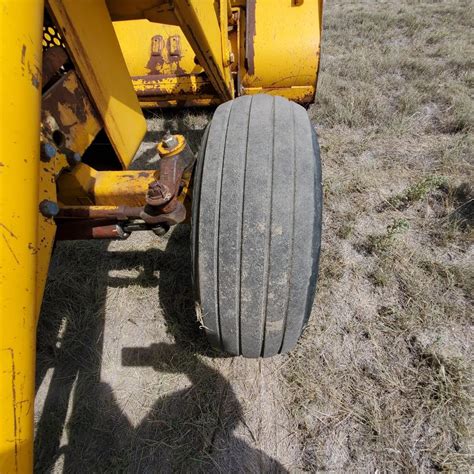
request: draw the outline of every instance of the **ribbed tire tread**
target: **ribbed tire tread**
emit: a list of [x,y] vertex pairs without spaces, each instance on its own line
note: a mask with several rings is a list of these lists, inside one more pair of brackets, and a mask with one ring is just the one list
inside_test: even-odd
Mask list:
[[202,321],[211,343],[229,353],[253,358],[287,352],[294,347],[311,312],[317,278],[321,233],[322,192],[320,158],[316,135],[304,108],[283,98],[265,95],[256,95],[237,98],[218,107],[204,136],[197,167],[193,193],[192,240],[196,294],[201,306]]

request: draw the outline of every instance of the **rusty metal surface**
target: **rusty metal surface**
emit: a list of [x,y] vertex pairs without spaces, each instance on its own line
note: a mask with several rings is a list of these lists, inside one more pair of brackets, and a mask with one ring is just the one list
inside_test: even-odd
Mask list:
[[[59,78],[42,96],[41,117],[41,147],[43,151],[39,168],[39,201],[48,200],[52,202],[57,201],[57,178],[67,170],[76,167],[81,155],[90,144],[101,128],[98,118],[75,72],[71,71]],[[41,285],[45,281],[56,230],[55,221],[40,213],[38,224],[39,243],[36,250],[38,255],[38,278],[41,279]],[[55,64],[62,62],[61,53],[53,53],[60,58]],[[54,48],[44,51],[45,55]]]
[[166,213],[163,208],[161,209],[148,205],[147,204],[140,214],[140,216],[146,223],[151,224],[160,224],[165,223],[171,226],[184,222],[186,218],[186,208],[181,202],[177,201],[178,202],[173,203],[173,210],[166,209]]
[[247,67],[248,74],[253,76],[255,73],[255,55],[254,40],[256,33],[256,0],[247,0],[247,4],[246,13],[247,17],[246,32],[246,47],[245,56]]
[[[183,2],[178,1],[168,4],[172,11],[177,14],[176,21],[168,24],[161,11],[156,10],[156,5],[138,9],[130,18],[146,18],[150,20],[115,21],[114,26],[136,91],[142,103],[146,97],[154,96],[160,98],[165,95],[170,106],[173,100],[191,100],[190,94],[197,98],[204,94],[216,100],[233,97],[233,86],[230,68],[227,36],[228,16],[232,21],[228,4],[218,2],[214,5],[209,1],[192,1]],[[117,8],[118,2],[113,2]],[[237,55],[234,51],[233,58]]]
[[67,49],[82,82],[92,100],[112,146],[123,167],[128,167],[146,132],[146,124],[130,79],[129,73],[104,1],[48,0],[48,9],[59,30],[59,32],[67,45]]
[[[93,140],[102,127],[97,114],[78,78],[74,71],[69,71],[43,95],[42,106],[42,135],[49,141],[60,147],[65,147],[82,155]],[[53,47],[47,51],[53,51]]]
[[174,97],[170,98],[151,97],[147,97],[146,100],[142,99],[140,101],[141,106],[146,109],[163,108],[173,108],[177,107],[181,108],[198,107],[206,107],[219,105],[222,101],[218,98],[204,98],[189,96],[180,97],[178,98]]
[[165,40],[163,36],[159,34],[151,37],[150,53],[150,57],[146,67],[149,71],[148,75],[153,76],[167,74],[165,75],[180,76],[187,75],[187,72],[181,67],[180,62],[183,56],[181,45],[181,36],[178,34],[170,35]]
[[125,232],[121,226],[116,222],[105,220],[93,220],[89,221],[79,220],[75,221],[62,223],[58,225],[56,236],[58,240],[76,240],[99,239],[117,239],[124,240],[131,234]]
[[[71,71],[66,73],[62,72],[57,75],[58,79],[53,85],[49,84],[42,96],[40,137],[41,141],[41,152],[39,169],[39,190],[38,203],[45,201],[57,202],[57,177],[66,170],[75,166],[81,155],[90,144],[101,127],[93,108],[75,72]],[[56,231],[55,219],[40,213],[38,220],[38,229],[39,241],[35,249],[38,259],[38,288],[43,288],[45,282]],[[44,74],[56,74],[58,65],[64,62],[64,50],[53,47],[43,50],[45,64],[49,62]],[[38,306],[41,302],[42,292],[38,291]]]
[[42,78],[43,90],[47,86],[52,79],[58,74],[61,67],[65,65],[68,61],[68,57],[65,49],[60,46],[56,46],[46,49],[43,54],[42,74]]
[[[183,185],[183,175],[192,168],[195,158],[186,141],[180,152],[176,153],[166,145],[174,137],[167,132],[158,148],[167,152],[165,154],[161,154],[159,179],[150,184],[146,198],[147,203],[144,208],[141,216],[147,223],[154,223],[167,222],[173,225],[184,221],[186,217],[186,210],[184,204],[178,199],[178,195]],[[175,148],[178,149],[180,141],[178,139],[183,137],[177,136]]]
[[[122,228],[126,227],[138,230],[151,230],[159,235],[170,226],[183,222],[187,217],[186,207],[183,202],[188,195],[192,169],[195,161],[195,157],[182,135],[172,135],[168,132],[157,147],[160,152],[159,170],[111,172],[98,172],[83,164],[78,165],[72,172],[64,173],[60,182],[61,204],[55,220],[61,230],[60,238],[76,239],[97,238],[113,238],[111,228],[94,230],[98,221],[108,220],[107,226],[116,224]],[[124,205],[130,187],[134,190],[132,194],[135,200],[139,192],[138,200],[142,205]],[[106,182],[98,186],[100,174]],[[77,222],[84,224],[83,232]],[[66,191],[71,192],[70,199],[66,195]],[[65,205],[72,201],[75,205]],[[115,205],[104,205],[104,201],[108,204],[112,203]],[[103,190],[103,196],[98,192]]]
[[60,208],[56,219],[100,219],[123,220],[139,217],[143,207],[117,206],[65,206]]
[[[140,101],[152,100],[169,102],[174,99],[185,100],[196,98],[214,100],[219,99],[216,91],[203,69],[196,61],[194,54],[189,44],[179,28],[160,25],[156,26],[162,34],[156,34],[150,37],[149,57],[144,68],[140,63],[136,53],[143,54],[143,50],[130,52],[128,48],[135,47],[124,44],[128,67],[132,72],[132,80],[135,90]],[[141,41],[146,42],[146,32],[140,32]],[[122,32],[117,25],[116,30]]]
[[162,100],[168,100],[177,99],[182,100],[188,97],[191,98],[197,95],[202,99],[217,99],[217,96],[211,83],[205,75],[177,75],[155,74],[156,75],[133,76],[132,81],[138,97],[142,101],[152,97],[155,97]]

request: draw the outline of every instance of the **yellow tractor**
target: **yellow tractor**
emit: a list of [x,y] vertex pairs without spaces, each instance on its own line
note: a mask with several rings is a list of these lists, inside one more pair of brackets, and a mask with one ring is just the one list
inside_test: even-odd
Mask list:
[[[35,386],[36,327],[54,241],[64,239],[126,239],[132,232],[152,231],[160,237],[176,224],[190,221],[194,284],[201,323],[212,345],[228,353],[248,357],[266,357],[292,350],[309,318],[316,285],[321,233],[321,171],[317,139],[304,107],[314,101],[319,63],[322,0],[0,0],[1,119],[0,136],[0,473],[31,472],[33,464],[33,414]],[[131,170],[130,165],[148,127],[141,108],[217,106],[198,150],[191,151],[185,136],[165,132],[156,147],[158,162],[155,170]],[[110,144],[112,153],[104,153],[103,140]]]

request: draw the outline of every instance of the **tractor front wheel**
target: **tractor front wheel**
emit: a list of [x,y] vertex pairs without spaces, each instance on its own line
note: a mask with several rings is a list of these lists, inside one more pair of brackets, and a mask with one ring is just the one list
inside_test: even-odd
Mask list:
[[312,307],[317,279],[321,234],[322,188],[319,149],[316,135],[304,108],[283,98],[264,95],[239,97],[218,107],[204,136],[196,171],[193,195],[192,230],[192,246],[195,287],[203,325],[211,343],[229,353],[253,358],[287,352],[294,347],[308,320]]

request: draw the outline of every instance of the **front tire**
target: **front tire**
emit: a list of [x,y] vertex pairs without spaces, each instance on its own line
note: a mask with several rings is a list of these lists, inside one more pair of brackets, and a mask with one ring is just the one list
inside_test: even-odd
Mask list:
[[253,358],[287,352],[294,347],[310,315],[316,286],[321,237],[322,188],[319,149],[316,135],[304,108],[283,98],[265,95],[239,97],[218,107],[204,136],[197,167],[193,193],[192,236],[194,279],[203,325],[211,344],[229,353]]

